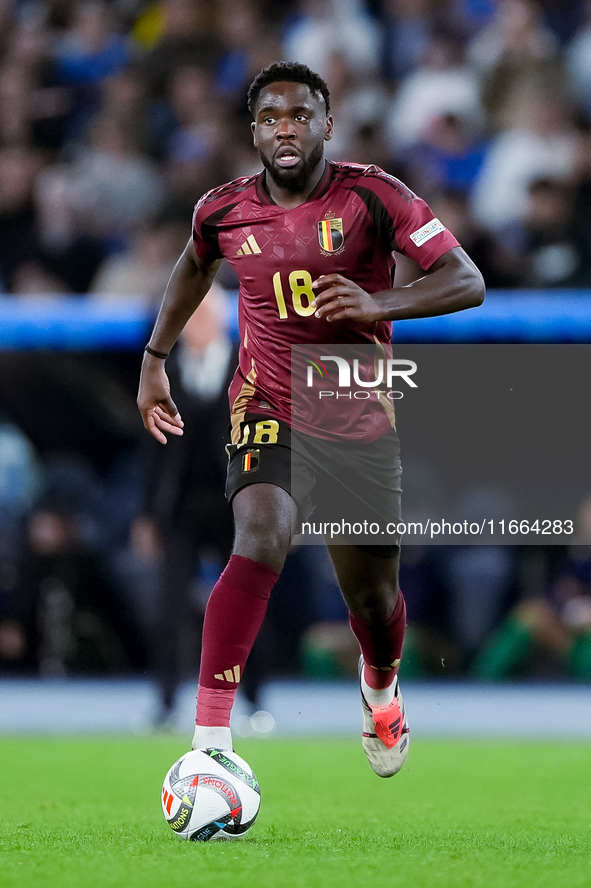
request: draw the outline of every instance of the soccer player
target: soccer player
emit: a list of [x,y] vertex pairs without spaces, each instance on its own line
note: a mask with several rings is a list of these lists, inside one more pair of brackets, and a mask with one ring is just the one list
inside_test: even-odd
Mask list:
[[[240,280],[239,321],[241,340],[239,363],[230,391],[231,439],[226,492],[236,522],[233,553],[211,594],[205,616],[193,747],[231,748],[230,715],[239,681],[291,543],[294,524],[304,505],[291,497],[289,443],[290,407],[290,345],[308,343],[390,344],[392,320],[440,315],[479,305],[485,296],[482,276],[451,234],[434,216],[427,205],[396,179],[376,167],[326,161],[323,147],[334,131],[327,83],[304,65],[281,62],[263,69],[251,84],[248,97],[254,141],[264,168],[258,175],[238,179],[206,193],[195,207],[192,235],[173,272],[143,360],[138,403],[146,429],[164,445],[167,434],[182,435],[183,422],[172,399],[163,363],[188,319],[205,296],[224,257],[232,264]],[[405,603],[398,587],[399,545],[374,545],[347,543],[328,547],[361,651],[360,672],[364,726],[362,743],[372,769],[384,778],[401,769],[408,750],[408,728],[397,678],[405,628]],[[386,490],[395,514],[399,514],[400,468],[390,425],[376,442],[381,490]],[[395,253],[410,260],[414,272],[408,285],[394,285]],[[256,443],[256,472],[244,453],[245,443]],[[389,442],[385,457],[380,442]]]

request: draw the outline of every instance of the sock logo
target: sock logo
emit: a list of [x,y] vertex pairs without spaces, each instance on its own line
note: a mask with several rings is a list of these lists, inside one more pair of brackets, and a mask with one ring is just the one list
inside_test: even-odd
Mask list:
[[397,668],[400,664],[400,659],[396,659],[388,666],[376,666],[370,665],[370,668],[376,671],[380,671],[387,672]]
[[231,669],[224,670],[223,673],[214,674],[214,678],[221,681],[226,681],[236,683],[240,682],[241,673],[240,666],[236,665]]

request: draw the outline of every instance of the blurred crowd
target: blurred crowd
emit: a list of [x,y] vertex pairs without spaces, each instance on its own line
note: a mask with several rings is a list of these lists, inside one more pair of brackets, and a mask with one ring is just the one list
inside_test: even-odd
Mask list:
[[204,190],[260,168],[251,140],[245,97],[249,82],[264,65],[281,58],[305,62],[325,77],[331,90],[336,128],[327,152],[333,158],[380,165],[426,198],[480,266],[490,287],[583,287],[591,285],[591,3],[579,0],[269,0],[0,0],[0,293],[92,293],[113,297],[158,297],[188,232],[191,209]]
[[[46,294],[83,294],[117,303],[139,298],[154,307],[189,235],[192,207],[203,192],[227,180],[259,171],[246,104],[247,86],[260,69],[278,58],[304,62],[328,80],[336,129],[327,149],[331,159],[377,164],[423,196],[480,267],[489,288],[591,288],[591,2],[579,0],[111,0],[0,0],[0,295],[24,299]],[[151,670],[160,679],[164,712],[172,706],[177,682],[197,669],[199,630],[205,601],[230,548],[232,530],[222,492],[227,372],[233,358],[224,292],[237,286],[230,267],[222,267],[218,290],[170,363],[180,400],[202,434],[191,449],[192,461],[171,441],[164,457],[146,443],[134,405],[138,356],[1,355],[0,385],[0,670],[50,675]],[[412,625],[405,656],[408,675],[467,674],[500,679],[534,670],[591,679],[591,551],[557,546],[524,551],[508,547],[408,548],[401,573]],[[354,672],[356,657],[335,582],[323,551],[304,547],[291,555],[251,665],[253,702],[258,678],[276,671],[342,676]]]

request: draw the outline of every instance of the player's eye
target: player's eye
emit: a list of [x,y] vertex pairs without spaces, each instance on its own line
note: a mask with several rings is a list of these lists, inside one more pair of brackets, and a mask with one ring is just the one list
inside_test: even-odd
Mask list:
[[295,119],[298,121],[302,121],[306,122],[308,119],[308,117],[306,115],[302,114],[298,114]]
[[272,124],[276,122],[276,119],[272,117],[267,117],[263,119],[263,123],[268,125]]

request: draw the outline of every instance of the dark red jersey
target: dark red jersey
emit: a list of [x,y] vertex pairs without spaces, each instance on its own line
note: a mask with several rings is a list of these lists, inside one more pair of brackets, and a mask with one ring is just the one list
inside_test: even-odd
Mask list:
[[[245,414],[262,414],[296,425],[291,416],[291,345],[343,343],[388,346],[391,340],[391,322],[360,323],[348,320],[331,322],[314,317],[312,282],[320,275],[339,273],[372,294],[392,287],[396,250],[416,261],[425,270],[459,242],[434,216],[429,207],[402,183],[375,166],[328,162],[321,180],[306,202],[290,211],[275,205],[264,186],[264,172],[252,177],[239,179],[206,193],[196,205],[192,228],[196,254],[210,262],[223,257],[231,263],[240,281],[239,306],[240,352],[239,365],[229,391],[234,443],[238,443],[239,425]],[[377,399],[372,410],[366,402],[358,402],[354,421],[350,410],[343,411],[343,428],[332,428],[329,436],[378,438],[392,426],[392,411],[384,410]],[[324,437],[323,432],[300,421],[300,430]]]

